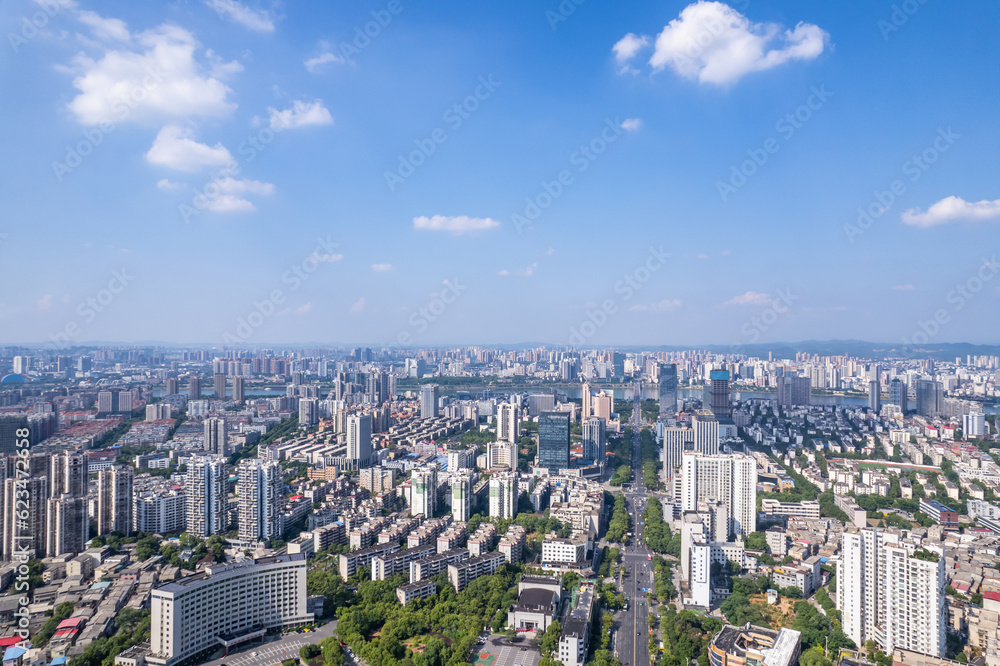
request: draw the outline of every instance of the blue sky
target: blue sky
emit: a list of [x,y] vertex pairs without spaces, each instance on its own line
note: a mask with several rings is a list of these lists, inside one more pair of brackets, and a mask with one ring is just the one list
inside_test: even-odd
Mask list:
[[[1000,207],[997,155],[998,49],[994,35],[1000,7],[986,3],[919,3],[851,2],[737,0],[732,6],[708,2],[443,2],[262,3],[222,0],[158,3],[11,0],[0,9],[3,30],[0,187],[5,211],[0,226],[0,339],[9,341],[88,340],[280,343],[306,341],[425,345],[448,343],[731,344],[785,340],[848,338],[900,342],[923,330],[928,342],[995,342],[1000,280],[993,264]],[[925,152],[934,162],[921,168],[911,160]],[[877,214],[858,226],[859,207]]]

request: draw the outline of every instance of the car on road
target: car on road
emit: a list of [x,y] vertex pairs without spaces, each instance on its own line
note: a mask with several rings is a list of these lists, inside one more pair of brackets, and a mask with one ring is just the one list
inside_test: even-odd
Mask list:
[[253,657],[254,657],[258,656],[258,652],[254,651],[256,652],[252,652],[250,656]]

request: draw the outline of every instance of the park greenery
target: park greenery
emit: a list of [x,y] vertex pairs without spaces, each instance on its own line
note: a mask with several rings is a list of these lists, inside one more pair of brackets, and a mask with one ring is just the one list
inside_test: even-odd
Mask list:
[[615,496],[614,501],[611,518],[609,522],[605,537],[608,542],[615,543],[623,543],[627,533],[630,531],[630,517],[626,505],[626,501],[624,495],[620,493]]

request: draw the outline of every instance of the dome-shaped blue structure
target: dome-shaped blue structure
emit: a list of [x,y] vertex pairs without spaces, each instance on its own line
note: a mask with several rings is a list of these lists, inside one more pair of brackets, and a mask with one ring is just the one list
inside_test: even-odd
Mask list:
[[0,379],[0,384],[7,384],[24,383],[25,379],[23,375],[17,374],[9,374]]

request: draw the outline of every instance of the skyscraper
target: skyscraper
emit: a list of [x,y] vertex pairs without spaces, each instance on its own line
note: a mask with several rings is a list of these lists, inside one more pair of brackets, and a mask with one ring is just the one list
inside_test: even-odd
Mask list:
[[347,442],[346,455],[352,466],[359,469],[371,465],[372,447],[371,439],[372,431],[372,415],[352,415],[347,417]]
[[582,406],[581,417],[581,421],[584,421],[592,415],[592,395],[590,386],[588,382],[584,382],[581,389]]
[[319,400],[316,398],[300,398],[299,403],[299,424],[300,428],[310,428],[318,424],[319,420]]
[[196,373],[189,373],[188,392],[189,400],[197,400],[201,399],[201,377]]
[[941,382],[932,380],[925,380],[921,379],[916,381],[916,410],[918,414],[922,416],[935,417],[942,413],[944,404],[943,395],[943,386]]
[[212,417],[205,420],[203,424],[204,436],[204,450],[210,453],[222,456],[229,455],[227,443],[228,424],[226,417]]
[[48,478],[44,475],[39,476],[30,476],[26,479],[7,478],[4,483],[3,520],[3,560],[8,562],[27,555],[29,559],[40,559],[46,556],[46,533]]
[[908,388],[906,382],[899,378],[895,378],[890,381],[889,399],[889,403],[898,407],[904,414],[908,409]]
[[712,410],[697,410],[692,419],[692,426],[694,433],[694,450],[709,455],[719,454],[720,444],[719,424]]
[[538,456],[538,467],[553,469],[563,469],[569,467],[570,455],[570,425],[568,412],[546,412],[539,415]]
[[433,465],[427,465],[413,470],[411,477],[411,495],[412,499],[410,509],[411,515],[422,515],[426,518],[433,518],[436,512],[437,496],[437,468]]
[[878,380],[870,380],[868,383],[868,407],[871,412],[879,413],[881,409],[881,387]]
[[711,370],[709,384],[709,407],[713,414],[718,418],[727,418],[731,417],[732,413],[730,401],[730,374],[728,370]]
[[186,477],[185,492],[187,500],[186,531],[194,536],[207,537],[213,534],[224,532],[228,526],[228,512],[226,488],[227,474],[225,459],[220,456],[209,455],[192,458],[188,465]]
[[609,394],[602,390],[594,399],[593,410],[593,416],[604,418],[606,422],[610,422],[613,411],[613,395]]
[[677,409],[677,389],[678,385],[677,368],[676,364],[672,363],[659,365],[658,375],[659,415],[670,416],[676,415]]
[[238,468],[238,531],[240,539],[246,541],[264,541],[281,538],[281,513],[280,508],[281,498],[282,470],[279,462],[256,459],[243,459]]
[[472,480],[472,476],[466,472],[451,475],[450,482],[452,516],[455,521],[466,522],[471,518]]
[[497,407],[497,426],[498,430],[497,435],[498,440],[516,444],[520,436],[520,411],[516,405],[511,403],[500,403]]
[[753,458],[741,454],[725,455],[706,455],[696,452],[683,454],[682,471],[682,510],[687,511],[697,511],[700,504],[712,499],[728,506],[729,533],[747,535],[756,530],[756,463]]
[[662,431],[663,449],[664,477],[668,479],[675,478],[677,469],[681,467],[684,450],[694,450],[694,430],[689,428],[663,427]]
[[599,417],[591,417],[584,420],[582,428],[582,439],[583,459],[592,460],[599,464],[603,465],[605,461],[606,437],[606,423],[604,419]]
[[178,379],[174,377],[165,379],[165,395],[173,395],[178,393]]
[[439,415],[438,408],[438,385],[429,384],[421,387],[420,400],[420,414],[421,418],[435,418]]
[[133,468],[126,466],[114,465],[110,468],[98,471],[98,501],[96,521],[98,535],[104,535],[116,532],[126,535],[132,534],[133,516]]
[[88,528],[89,524],[86,500],[82,497],[66,494],[56,498],[51,498],[47,500],[46,543],[46,557],[55,557],[68,554],[73,555],[83,552],[88,536]]
[[79,452],[65,452],[52,455],[50,460],[48,497],[53,498],[58,498],[65,494],[74,497],[84,497],[87,493],[88,466],[86,454]]
[[222,400],[226,399],[226,374],[222,373],[214,373],[214,393],[216,398]]
[[777,402],[779,406],[804,406],[811,404],[811,381],[809,377],[802,377],[791,374],[778,376],[776,385],[777,391]]
[[233,393],[232,397],[235,402],[240,403],[244,402],[245,398],[244,381],[244,377],[240,375],[233,375]]

